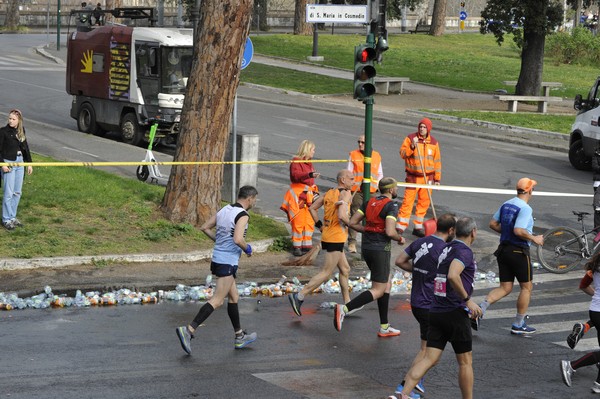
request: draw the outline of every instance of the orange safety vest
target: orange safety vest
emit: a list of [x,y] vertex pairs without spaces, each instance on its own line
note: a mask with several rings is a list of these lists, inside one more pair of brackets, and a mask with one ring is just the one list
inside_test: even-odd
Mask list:
[[[349,153],[351,162],[353,166],[354,184],[351,189],[351,192],[360,191],[364,176],[364,154],[359,150],[357,149]],[[373,193],[378,190],[378,180],[376,179],[381,163],[381,157],[379,153],[373,150],[371,156],[371,177],[370,192]]]
[[[417,136],[417,133],[412,133],[405,138],[400,149],[400,157],[405,160],[406,182],[414,183],[417,177],[423,177],[423,169],[424,168],[428,181],[441,182],[441,158],[439,144],[437,140],[429,134],[424,140],[419,137],[418,148],[412,149],[411,146],[414,137]],[[422,161],[423,167],[421,166]]]
[[378,198],[371,198],[367,204],[365,212],[365,217],[366,221],[365,226],[365,232],[376,233],[384,233],[385,229],[386,221],[379,216],[386,204],[393,200],[387,197],[380,197]]
[[292,183],[289,190],[284,195],[283,203],[279,208],[286,213],[289,221],[295,218],[300,210],[311,205],[314,199],[315,194],[318,194],[318,187],[315,185],[311,186],[300,183]]
[[337,215],[338,207],[335,203],[339,201],[340,191],[338,187],[330,190],[325,194],[324,201],[324,213],[322,237],[321,236],[323,242],[332,243],[345,243],[347,240],[348,232],[348,228],[341,223]]

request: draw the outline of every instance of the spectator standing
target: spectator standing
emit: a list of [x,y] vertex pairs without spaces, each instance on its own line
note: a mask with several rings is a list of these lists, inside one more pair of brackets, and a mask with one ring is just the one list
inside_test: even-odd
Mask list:
[[290,179],[291,183],[290,188],[286,193],[282,204],[280,208],[286,213],[292,229],[292,243],[294,256],[301,256],[312,249],[312,238],[314,231],[314,221],[310,215],[309,208],[318,195],[318,188],[315,184],[315,179],[321,175],[315,171],[312,162],[310,162],[314,155],[316,147],[312,141],[304,140],[301,143],[295,156],[294,156],[290,165]]
[[[400,156],[405,162],[406,182],[418,184],[440,184],[442,163],[441,162],[441,154],[438,141],[431,135],[432,123],[428,118],[423,118],[418,125],[418,131],[407,136],[402,143],[400,150]],[[423,226],[424,219],[431,202],[427,189],[406,187],[396,227],[402,234],[408,227],[415,199],[418,198],[415,214],[413,234],[418,237],[423,237],[425,233]]]
[[[362,191],[362,185],[364,178],[364,166],[365,136],[363,135],[358,138],[358,148],[349,153],[349,159],[347,169],[353,173],[354,177],[354,184],[351,189],[353,194],[350,210],[350,216],[352,217],[363,203],[364,199]],[[383,171],[382,167],[381,156],[379,152],[372,150],[371,157],[371,171],[370,192],[372,196],[377,190],[379,182],[383,176]],[[356,239],[357,233],[354,229],[350,229],[348,233],[348,251],[351,253],[356,253]]]
[[[23,124],[23,119],[21,111],[17,109],[13,109],[9,112],[7,125],[0,129],[0,158],[4,162],[31,163],[32,159]],[[18,227],[23,227],[23,224],[17,217],[18,206],[21,198],[25,169],[23,166],[2,166],[3,191],[2,214],[2,224],[4,228],[10,231]],[[33,170],[32,166],[27,166],[26,170],[28,175],[32,174]]]
[[94,21],[94,25],[100,26],[104,25],[104,14],[102,8],[101,3],[97,3],[96,7],[93,12]]

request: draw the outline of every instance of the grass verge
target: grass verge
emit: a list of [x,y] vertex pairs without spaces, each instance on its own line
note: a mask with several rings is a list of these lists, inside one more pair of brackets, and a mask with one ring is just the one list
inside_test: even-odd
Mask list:
[[[166,188],[120,177],[100,170],[80,167],[35,167],[33,175],[25,177],[22,200],[19,207],[19,218],[26,226],[10,232],[3,230],[4,239],[0,240],[0,253],[2,257],[21,258],[141,253],[155,253],[188,252],[212,247],[213,242],[190,224],[168,222],[158,208]],[[249,241],[288,235],[284,225],[271,219],[252,213],[247,237]],[[34,162],[54,162],[48,158],[34,155]]]

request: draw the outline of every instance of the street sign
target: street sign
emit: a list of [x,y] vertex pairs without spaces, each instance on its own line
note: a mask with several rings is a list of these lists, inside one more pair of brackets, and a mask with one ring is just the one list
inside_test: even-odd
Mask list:
[[461,11],[459,14],[459,19],[462,21],[466,20],[468,16],[467,12],[465,11]]
[[243,59],[241,65],[241,69],[243,70],[244,69],[250,64],[253,57],[254,50],[253,48],[253,44],[249,36],[246,41],[243,55]]
[[322,5],[306,4],[306,23],[349,23],[366,24],[369,22],[367,5],[352,5],[348,6],[344,5]]

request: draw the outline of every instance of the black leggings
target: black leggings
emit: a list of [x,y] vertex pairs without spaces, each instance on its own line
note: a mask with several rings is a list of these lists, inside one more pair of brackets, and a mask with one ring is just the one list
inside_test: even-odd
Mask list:
[[[598,351],[590,352],[586,354],[577,360],[571,361],[571,365],[574,370],[583,367],[589,366],[600,363],[600,350]],[[600,325],[600,312],[590,311],[589,312],[590,319],[593,323],[596,326]],[[600,383],[600,368],[599,368],[597,377],[596,382]],[[600,334],[598,334],[598,342],[600,347]]]

